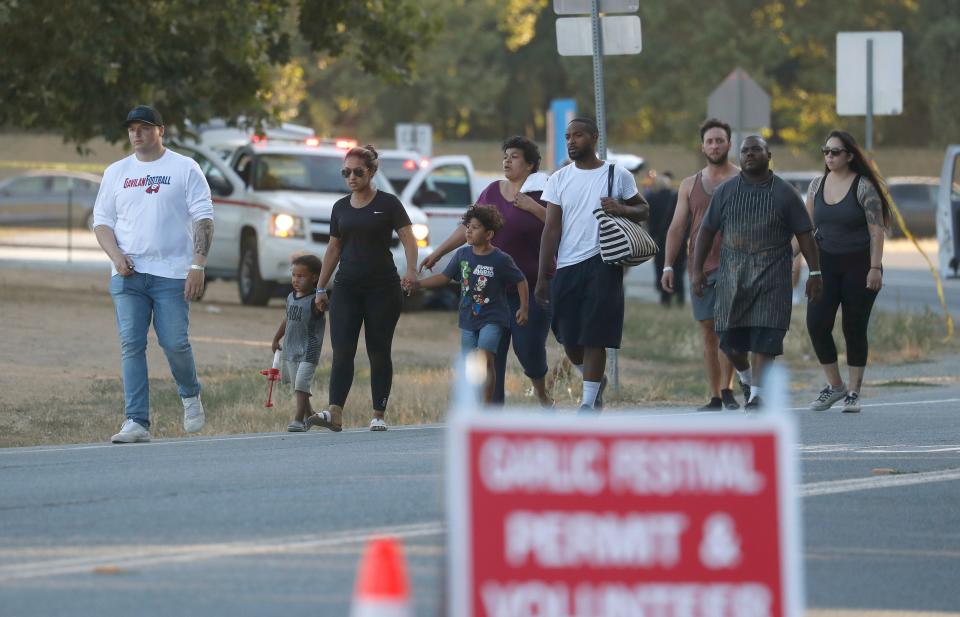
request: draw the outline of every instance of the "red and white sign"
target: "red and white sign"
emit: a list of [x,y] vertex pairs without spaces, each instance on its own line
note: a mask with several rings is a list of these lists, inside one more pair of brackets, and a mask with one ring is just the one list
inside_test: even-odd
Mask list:
[[571,417],[537,414],[522,415],[463,413],[451,415],[448,449],[448,499],[450,567],[449,614],[461,617],[802,617],[793,427],[787,414],[765,414],[761,417],[713,418],[631,416]]

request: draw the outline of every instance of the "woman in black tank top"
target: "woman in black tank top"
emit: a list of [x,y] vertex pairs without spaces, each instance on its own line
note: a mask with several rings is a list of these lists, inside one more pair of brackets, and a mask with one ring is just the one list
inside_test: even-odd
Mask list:
[[[810,303],[807,312],[807,325],[811,340],[828,382],[809,407],[814,410],[824,411],[842,399],[845,412],[860,412],[859,400],[868,351],[867,326],[874,301],[882,285],[882,257],[885,229],[889,219],[889,207],[881,180],[872,169],[852,135],[844,131],[832,131],[822,149],[825,160],[825,174],[811,183],[806,202],[816,229],[815,236],[820,249],[821,273],[810,272],[823,277],[823,293],[819,301]],[[841,378],[837,360],[837,351],[832,334],[837,311],[841,306],[849,379],[846,385]]]

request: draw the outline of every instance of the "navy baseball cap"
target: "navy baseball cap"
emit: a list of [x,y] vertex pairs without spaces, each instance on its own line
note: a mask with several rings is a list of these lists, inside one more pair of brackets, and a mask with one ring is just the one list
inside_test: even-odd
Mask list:
[[140,122],[156,126],[164,126],[162,118],[158,111],[149,106],[144,105],[140,105],[133,108],[128,114],[125,123],[128,127],[129,123]]

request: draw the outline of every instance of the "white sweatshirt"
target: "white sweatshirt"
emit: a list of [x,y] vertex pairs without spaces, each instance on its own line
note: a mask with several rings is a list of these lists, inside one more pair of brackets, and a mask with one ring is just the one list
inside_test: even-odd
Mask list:
[[109,166],[104,173],[94,209],[94,226],[104,225],[113,229],[120,251],[132,258],[137,272],[169,278],[186,279],[193,255],[193,223],[202,219],[213,219],[213,209],[209,186],[198,164],[192,159],[167,149],[157,161],[145,162],[139,161],[134,154]]

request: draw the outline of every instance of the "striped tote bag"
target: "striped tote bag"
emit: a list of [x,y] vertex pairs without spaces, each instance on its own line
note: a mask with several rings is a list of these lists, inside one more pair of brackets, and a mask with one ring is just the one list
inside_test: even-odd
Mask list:
[[[602,260],[609,265],[633,266],[641,264],[655,256],[658,251],[657,244],[642,226],[626,218],[608,214],[601,208],[592,211],[599,224],[600,250]],[[614,165],[610,164],[608,174],[608,196],[612,196],[614,172]]]

